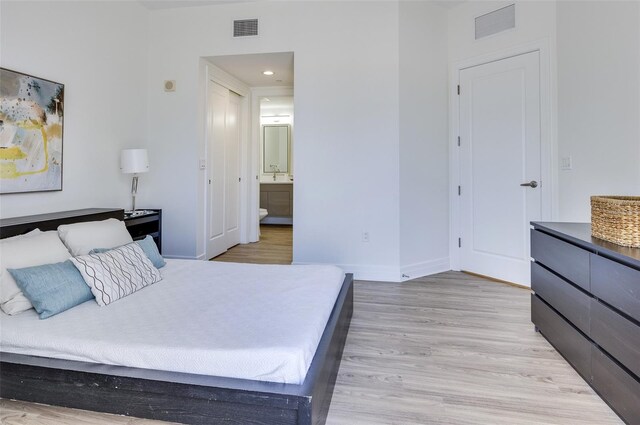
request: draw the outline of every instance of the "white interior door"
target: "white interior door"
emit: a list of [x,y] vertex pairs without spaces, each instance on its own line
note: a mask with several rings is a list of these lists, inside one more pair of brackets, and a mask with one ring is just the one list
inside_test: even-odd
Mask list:
[[[460,72],[460,231],[460,269],[507,281],[530,286],[530,272],[529,221],[541,219],[541,157],[539,51],[513,57],[465,69]],[[533,181],[529,187],[521,185]]]
[[227,107],[229,96],[229,90],[218,84],[209,81],[208,90],[208,126],[207,149],[207,174],[208,182],[207,205],[207,258],[211,258],[227,251],[227,245],[225,231],[225,153],[226,121]]
[[206,252],[207,258],[212,258],[224,252],[230,247],[239,243],[240,237],[239,224],[240,207],[239,187],[240,167],[241,97],[221,85],[210,81],[208,96],[207,174],[208,183],[207,198]]
[[240,199],[239,195],[240,175],[240,139],[241,129],[240,125],[241,115],[241,97],[233,92],[229,92],[226,120],[225,163],[225,181],[226,185],[225,206],[225,230],[226,234],[227,248],[234,246],[240,242],[239,219],[240,221]]

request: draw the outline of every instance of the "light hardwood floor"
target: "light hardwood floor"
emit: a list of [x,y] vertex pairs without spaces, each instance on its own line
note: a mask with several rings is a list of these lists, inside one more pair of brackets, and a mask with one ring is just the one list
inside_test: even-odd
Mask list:
[[[620,420],[532,326],[529,317],[529,291],[456,272],[449,272],[404,283],[355,282],[354,314],[326,425],[500,424],[622,424]],[[143,425],[161,423],[89,412],[1,400],[0,423],[5,424],[54,424],[83,425],[130,424]]]
[[356,282],[354,314],[345,349],[327,423],[331,425],[427,424],[622,424],[621,420],[610,409],[533,327],[530,321],[529,291],[458,272],[448,272],[403,283]]
[[293,230],[292,226],[277,225],[260,225],[261,234],[259,242],[254,243],[237,245],[233,247],[226,252],[212,259],[214,261],[249,263],[276,264],[291,264],[292,257]]

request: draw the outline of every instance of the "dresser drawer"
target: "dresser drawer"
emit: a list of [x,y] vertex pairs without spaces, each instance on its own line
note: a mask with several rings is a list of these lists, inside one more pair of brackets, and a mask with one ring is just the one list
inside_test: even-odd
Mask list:
[[531,263],[531,282],[533,291],[561,314],[575,326],[588,336],[590,327],[589,324],[589,312],[591,304],[591,298],[586,294],[536,263]]
[[640,322],[640,271],[602,257],[592,254],[592,265],[591,269],[592,293],[598,298],[620,310],[632,317],[636,320]]
[[531,230],[531,256],[537,261],[578,286],[588,291],[590,290],[589,261],[589,252],[578,247],[536,230]]
[[591,308],[591,337],[594,342],[620,362],[637,376],[640,376],[640,326],[628,320],[600,302],[594,299]]
[[591,343],[578,331],[552,309],[548,306],[536,295],[532,295],[531,302],[531,307],[532,321],[538,328],[542,334],[555,348],[576,370],[585,380],[590,381],[591,371]]
[[631,424],[640,424],[640,382],[629,374],[595,346],[592,347],[592,372],[593,378],[592,385],[603,399],[621,416],[626,423]]

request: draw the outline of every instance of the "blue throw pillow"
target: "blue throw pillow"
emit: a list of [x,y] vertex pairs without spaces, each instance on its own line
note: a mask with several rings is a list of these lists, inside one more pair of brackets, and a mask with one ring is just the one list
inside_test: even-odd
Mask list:
[[[153,238],[149,234],[143,240],[135,241],[142,249],[145,254],[156,268],[160,268],[166,265],[166,262],[159,252],[156,244]],[[115,248],[95,248],[90,251],[90,253],[103,253]]]
[[160,254],[156,244],[153,238],[149,234],[143,240],[135,241],[142,249],[146,255],[152,263],[158,269],[166,265],[164,258]]
[[70,260],[62,262],[18,269],[8,269],[26,298],[31,302],[42,320],[50,317],[94,298],[93,294],[80,273]]

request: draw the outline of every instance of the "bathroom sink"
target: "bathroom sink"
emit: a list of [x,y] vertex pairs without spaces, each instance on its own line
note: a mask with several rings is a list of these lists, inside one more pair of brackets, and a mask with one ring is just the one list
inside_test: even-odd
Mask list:
[[273,180],[273,176],[271,175],[265,175],[261,177],[260,183],[265,184],[282,184],[293,183],[292,178],[291,176],[284,174],[280,175],[277,175],[275,181]]

